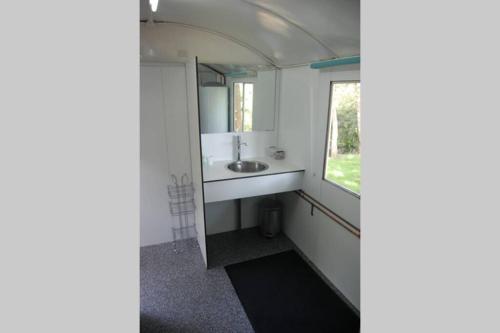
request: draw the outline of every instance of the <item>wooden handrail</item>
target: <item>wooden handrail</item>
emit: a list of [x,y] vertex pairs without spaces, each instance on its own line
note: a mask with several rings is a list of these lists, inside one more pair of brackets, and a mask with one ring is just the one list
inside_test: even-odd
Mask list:
[[316,208],[332,220],[340,225],[358,238],[360,238],[360,229],[358,228],[341,217],[322,204],[320,202],[301,190],[298,190],[294,192],[302,198],[311,204],[311,213],[313,210],[313,208]]

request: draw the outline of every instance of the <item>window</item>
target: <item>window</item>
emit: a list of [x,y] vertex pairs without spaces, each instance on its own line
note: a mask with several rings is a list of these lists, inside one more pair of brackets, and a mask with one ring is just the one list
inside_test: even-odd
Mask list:
[[326,152],[323,178],[332,183],[357,195],[360,194],[360,108],[360,81],[355,82],[332,82],[330,89],[330,99],[328,123]]
[[233,114],[233,130],[236,132],[251,132],[253,127],[252,123],[253,115],[253,99],[254,83],[234,83],[233,90],[233,103],[234,107]]

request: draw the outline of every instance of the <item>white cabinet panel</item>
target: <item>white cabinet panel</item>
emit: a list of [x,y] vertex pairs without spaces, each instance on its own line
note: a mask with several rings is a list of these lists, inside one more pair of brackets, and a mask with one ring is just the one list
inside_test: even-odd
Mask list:
[[219,181],[205,182],[204,185],[205,203],[250,197],[297,190],[302,188],[303,171],[263,176],[259,176]]

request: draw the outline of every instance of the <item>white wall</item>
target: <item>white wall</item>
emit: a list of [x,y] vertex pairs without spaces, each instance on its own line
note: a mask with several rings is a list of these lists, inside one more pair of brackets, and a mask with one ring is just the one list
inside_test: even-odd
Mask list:
[[241,199],[241,225],[243,229],[248,228],[255,227],[259,225],[258,220],[258,205],[260,201],[269,198],[276,198],[276,195],[272,194],[273,195],[267,195],[247,198]]
[[[359,67],[346,67],[323,71],[313,70],[306,66],[290,69],[285,69],[281,71],[280,109],[278,145],[286,150],[288,159],[293,163],[306,169],[303,189],[331,209],[355,225],[360,226],[359,199],[352,195],[322,180],[326,136],[330,80],[359,80]],[[359,288],[360,240],[316,210],[314,216],[310,216],[310,205],[293,193],[279,195],[285,206],[284,231],[335,286],[359,309],[360,295]]]
[[254,107],[252,123],[253,128],[257,130],[275,130],[275,103],[277,84],[277,70],[270,71],[257,71],[257,81],[254,90]]
[[241,199],[241,217],[238,207],[238,200],[230,200],[208,203],[205,204],[206,212],[207,235],[237,230],[240,228],[240,222],[242,229],[255,227],[258,226],[258,205],[260,201],[266,198],[275,198],[275,195],[267,195],[263,196],[251,197]]
[[284,204],[284,232],[304,253],[315,265],[342,293],[359,311],[360,305],[360,240],[317,210],[314,211],[314,215],[310,216],[311,206],[294,193],[279,194],[279,198]]
[[206,227],[207,235],[210,235],[239,229],[239,213],[238,204],[237,200],[227,200],[223,201],[208,203],[205,204],[206,218]]
[[315,82],[317,78],[317,72],[305,67],[298,68],[281,70],[280,89],[279,133],[278,140],[279,146],[285,150],[289,161],[297,166],[304,167],[307,175],[311,169],[310,159],[311,161],[311,135],[312,107]]
[[218,133],[202,134],[202,150],[204,156],[212,156],[214,160],[232,160],[236,159],[236,153],[234,141],[234,137],[238,134],[241,138],[241,142],[246,142],[248,146],[241,146],[241,158],[249,158],[253,157],[266,156],[266,148],[277,143],[277,132],[273,131],[264,131],[262,132],[227,133]]
[[140,135],[141,143],[140,157],[141,165],[140,180],[141,194],[140,198],[141,206],[141,246],[173,241],[171,226],[178,226],[178,217],[172,217],[169,211],[167,189],[167,185],[171,183],[170,175],[174,174],[180,179],[185,172],[191,180],[191,159],[189,151],[189,138],[186,93],[186,73],[184,64],[166,64],[162,65],[141,65],[140,71],[141,77],[140,94],[141,98],[140,111]]

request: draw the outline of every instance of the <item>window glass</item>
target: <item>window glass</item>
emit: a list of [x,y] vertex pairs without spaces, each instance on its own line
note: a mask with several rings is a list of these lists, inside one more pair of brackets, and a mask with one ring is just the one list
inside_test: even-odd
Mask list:
[[243,95],[243,83],[234,83],[233,95],[234,95],[233,101],[234,109],[233,126],[233,130],[236,132],[240,132],[242,131],[243,119],[243,102],[244,104]]
[[253,111],[254,83],[234,83],[233,90],[233,130],[236,132],[251,132],[253,129]]
[[360,162],[361,158],[360,151],[360,83],[358,82],[332,82],[330,93],[330,105],[327,136],[327,145],[324,170],[324,179],[359,195],[360,193]]
[[244,86],[244,107],[243,126],[243,130],[246,132],[250,132],[252,131],[253,109],[253,91],[254,85],[251,83],[245,83]]

